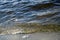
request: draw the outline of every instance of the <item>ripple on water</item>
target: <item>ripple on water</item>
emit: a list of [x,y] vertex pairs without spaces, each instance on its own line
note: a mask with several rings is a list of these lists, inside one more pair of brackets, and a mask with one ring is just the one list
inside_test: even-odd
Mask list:
[[[12,27],[14,25],[18,23],[40,23],[40,24],[60,24],[60,6],[57,5],[57,4],[54,3],[50,3],[49,0],[44,1],[44,0],[37,0],[37,1],[36,0],[30,0],[30,1],[27,1],[27,0],[22,0],[22,1],[0,2],[0,26],[3,26],[4,27],[5,26],[5,27],[8,26],[8,27]],[[8,33],[7,30],[4,33],[6,32]],[[16,30],[15,28],[14,30]],[[19,30],[20,30],[20,29]],[[29,30],[30,30],[30,29]],[[35,29],[34,29],[35,30]],[[10,30],[9,31],[10,31]],[[15,32],[15,31],[14,31]],[[20,32],[20,31],[19,32]],[[10,33],[11,33],[11,32]]]

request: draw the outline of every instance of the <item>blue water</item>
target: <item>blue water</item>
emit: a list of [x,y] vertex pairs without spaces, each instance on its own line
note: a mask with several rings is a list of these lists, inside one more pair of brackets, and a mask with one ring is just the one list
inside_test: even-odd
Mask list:
[[[56,23],[57,24],[58,23],[59,25],[60,21],[60,15],[59,17],[60,13],[60,7],[58,1],[56,2],[57,1],[45,0],[36,0],[38,1],[34,0],[11,0],[13,1],[9,0],[11,1],[5,0],[7,1],[0,1],[0,25],[9,25],[7,24],[11,25],[9,24],[20,23],[38,23],[45,24],[52,23]],[[36,10],[34,10],[37,9],[33,7],[32,9],[32,6],[36,6],[37,7],[36,5],[40,4],[38,5],[48,4],[49,3],[53,3],[54,5],[54,6],[46,8],[40,8]],[[57,14],[49,17],[37,18],[37,16],[41,16],[49,14],[55,14],[53,13],[57,13]],[[33,8],[34,8],[34,9],[33,9]]]

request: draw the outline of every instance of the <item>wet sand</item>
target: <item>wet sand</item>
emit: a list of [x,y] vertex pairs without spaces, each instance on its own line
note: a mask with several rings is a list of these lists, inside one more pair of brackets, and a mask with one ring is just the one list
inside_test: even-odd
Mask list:
[[60,32],[56,32],[58,33],[39,33],[27,34],[22,34],[10,35],[0,35],[0,40],[60,40]]

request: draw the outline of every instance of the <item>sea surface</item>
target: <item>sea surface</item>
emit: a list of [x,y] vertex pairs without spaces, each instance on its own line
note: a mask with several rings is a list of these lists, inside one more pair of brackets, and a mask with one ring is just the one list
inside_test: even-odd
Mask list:
[[[14,30],[12,30],[14,25],[16,25],[17,23],[40,23],[40,24],[59,24],[60,25],[60,1],[59,0],[55,0],[55,1],[54,0],[0,0],[0,26],[1,28],[0,28],[0,31],[4,30],[9,28],[12,28],[11,30],[9,29],[10,30],[10,33],[8,32],[8,34],[10,34],[11,33],[14,34],[14,35],[4,35],[5,33],[7,34],[5,31],[2,33],[2,35],[0,35],[0,40],[60,40],[59,36],[60,37],[60,33],[56,34],[54,33],[54,34],[51,33],[51,34],[48,33],[48,34],[43,34],[41,35],[41,33],[37,33],[36,35],[35,34],[28,34],[28,36],[23,36],[23,35],[25,35],[25,34],[16,34],[15,34],[20,32],[18,29],[19,29],[19,27],[16,27]],[[31,38],[28,37],[29,35],[31,35]],[[43,38],[47,38],[47,39],[43,39]],[[43,37],[42,39],[41,36]],[[23,38],[21,38],[23,36]],[[26,37],[28,37],[27,39]],[[25,37],[26,39],[24,39]],[[48,39],[49,37],[50,39]],[[15,31],[15,30],[17,30]],[[16,32],[14,33],[14,32]],[[46,35],[44,36],[44,35]],[[8,37],[8,36],[10,36]],[[45,37],[45,36],[47,36]],[[50,38],[50,37],[52,37]],[[16,34],[16,35],[15,35]],[[2,35],[3,35],[3,36]],[[38,35],[38,36],[37,36]],[[39,36],[40,35],[40,36]],[[40,37],[40,38],[39,37]],[[48,37],[48,38],[47,38]],[[35,38],[35,39],[34,38]],[[52,39],[51,39],[52,38]],[[54,39],[53,39],[54,38]]]
[[[55,3],[55,2],[49,0],[37,0],[37,1],[36,0],[30,0],[29,2],[28,0],[21,0],[21,1],[18,1],[18,0],[14,1],[12,0],[12,1],[8,1],[8,0],[5,1],[2,1],[0,2],[0,25],[4,25],[5,27],[6,25],[12,25],[16,23],[41,23],[41,24],[46,24],[46,23],[56,23],[56,24],[59,24],[60,23],[60,6],[59,3]],[[51,15],[48,15],[48,14],[51,14]],[[46,5],[46,7],[44,7]],[[45,17],[44,15],[46,15]],[[51,3],[49,4],[49,3]],[[47,6],[47,5],[49,5]]]

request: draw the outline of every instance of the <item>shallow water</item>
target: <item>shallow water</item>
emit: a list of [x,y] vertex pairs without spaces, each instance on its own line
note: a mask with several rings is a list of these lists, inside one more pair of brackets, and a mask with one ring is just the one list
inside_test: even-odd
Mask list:
[[[14,1],[13,0],[12,1],[0,1],[0,26],[3,27],[3,28],[0,29],[5,30],[5,29],[10,29],[10,28],[13,28],[13,26],[15,26],[17,23],[41,23],[41,24],[60,24],[60,6],[59,3],[52,3],[53,1],[50,1],[50,0],[40,0],[40,1],[38,0],[37,2],[36,0],[30,0],[28,1],[28,0],[21,0],[21,1],[20,0],[18,1],[17,0],[14,0]],[[21,32],[18,30],[17,29],[19,29],[19,27],[16,27],[16,29],[13,30],[11,30],[12,33],[14,31],[15,32],[14,30],[17,30],[18,32]],[[5,28],[3,29],[3,28]],[[49,6],[48,6],[49,5]]]
[[60,33],[34,33],[32,34],[22,34],[10,35],[0,35],[0,40],[60,40]]
[[[60,40],[60,33],[56,32],[58,33],[40,33],[26,34],[18,34],[21,33],[22,28],[20,28],[16,26],[14,26],[18,23],[35,23],[48,24],[60,24],[60,5],[59,0],[56,1],[56,0],[55,1],[51,0],[11,0],[13,1],[9,0],[11,1],[5,0],[0,0],[0,32],[2,32],[0,35],[0,40]],[[46,6],[49,5],[48,7]],[[51,4],[51,5],[50,6],[50,4]],[[41,5],[42,5],[42,6],[41,7]],[[8,34],[9,34],[9,35],[8,36]],[[12,34],[12,35],[11,36],[11,34]]]

